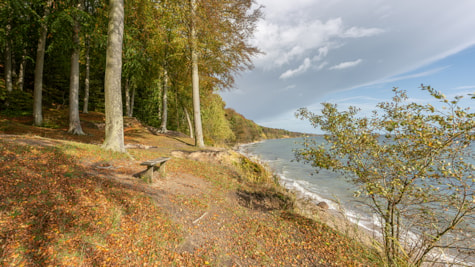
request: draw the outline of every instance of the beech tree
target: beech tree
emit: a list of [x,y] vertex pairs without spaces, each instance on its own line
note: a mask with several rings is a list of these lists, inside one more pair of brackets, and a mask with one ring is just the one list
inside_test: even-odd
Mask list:
[[[89,27],[83,27],[86,31],[84,41],[85,50],[84,54],[85,60],[85,70],[84,85],[83,108],[83,113],[89,113],[90,86],[91,78],[91,47],[93,44],[93,42],[98,42],[94,39],[98,39],[96,35],[100,34],[98,23],[89,23]],[[84,10],[90,19],[100,15],[98,15],[96,10],[100,4],[94,0],[84,0]]]
[[190,31],[191,39],[191,54],[192,76],[192,84],[193,106],[194,123],[195,125],[194,129],[195,133],[195,145],[199,147],[204,147],[204,143],[202,126],[201,119],[200,94],[199,77],[198,54],[198,47],[196,31],[196,17],[197,7],[196,0],[190,0],[191,10],[191,27]]
[[160,128],[161,133],[165,133],[169,130],[167,130],[168,112],[168,97],[169,79],[167,69],[166,71],[166,67],[163,72],[163,78],[162,97],[162,120]]
[[[135,97],[139,94],[138,90],[151,90],[156,91],[161,89],[163,68],[166,63],[160,55],[163,49],[164,38],[162,32],[165,27],[162,22],[166,9],[163,7],[164,3],[159,3],[146,0],[139,0],[141,1],[126,2],[127,13],[124,36],[124,47],[123,72],[126,112],[127,116],[133,116]],[[152,96],[148,94],[149,101],[153,101],[156,106],[159,106],[160,98],[152,99],[154,95],[160,95],[158,92]],[[158,107],[149,109],[147,108],[147,113],[153,113],[157,121],[159,120],[157,113]],[[170,5],[166,5],[168,9]]]
[[[127,16],[124,20],[123,45],[123,65],[120,72],[124,81],[126,114],[131,117],[133,113],[143,121],[164,131],[171,130],[197,132],[197,145],[204,146],[203,133],[212,137],[214,129],[204,129],[202,124],[211,125],[203,121],[201,109],[206,109],[213,92],[232,88],[235,73],[251,67],[250,57],[259,51],[248,42],[255,28],[255,23],[261,14],[254,0],[195,0],[191,1],[171,0],[139,0],[126,2]],[[79,116],[79,103],[86,114],[89,109],[100,112],[110,111],[109,96],[108,81],[103,80],[111,74],[104,75],[104,69],[111,69],[110,59],[105,68],[106,52],[105,36],[108,7],[106,1],[88,0],[7,0],[0,3],[0,43],[2,50],[1,61],[5,69],[6,87],[1,93],[1,100],[12,104],[9,109],[15,109],[15,101],[20,102],[20,98],[15,98],[14,94],[21,96],[24,112],[33,108],[34,124],[43,125],[43,107],[61,109],[70,97],[69,112],[69,132],[82,134]],[[79,84],[84,81],[84,96],[79,100]],[[17,92],[9,93],[10,88],[24,88],[25,93]],[[35,71],[27,65],[28,59],[35,63]],[[214,113],[208,113],[207,120],[213,120]],[[118,77],[112,79],[120,85]],[[34,93],[34,102],[30,97],[30,93]]]
[[195,144],[200,147],[204,147],[200,105],[200,92],[204,87],[211,92],[215,90],[232,88],[234,81],[234,76],[236,72],[252,68],[251,57],[260,51],[248,43],[249,39],[253,34],[257,22],[262,16],[260,7],[256,6],[254,0],[239,1],[235,0],[226,1],[206,0],[190,0],[190,44],[193,102],[195,137]]
[[45,1],[31,1],[5,0],[0,2],[0,47],[3,52],[3,60],[5,83],[5,88],[7,92],[17,89],[23,92],[24,86],[25,72],[28,60],[32,60],[35,56],[30,54],[32,50],[32,44],[39,40],[34,32],[38,33],[38,21],[43,14]]
[[84,135],[80,122],[79,111],[79,67],[80,45],[80,12],[84,7],[84,3],[78,0],[77,7],[72,10],[72,51],[71,56],[70,79],[69,104],[69,127],[68,132],[74,134],[80,135]]
[[[297,160],[311,164],[316,170],[327,169],[340,173],[358,186],[358,194],[363,195],[374,212],[379,215],[385,255],[389,265],[398,266],[407,264],[419,266],[425,261],[436,262],[437,258],[428,254],[436,249],[447,249],[457,253],[461,251],[474,252],[473,226],[475,211],[475,167],[473,163],[473,146],[475,126],[475,113],[470,113],[470,108],[459,107],[460,97],[449,100],[444,95],[429,87],[423,86],[422,89],[426,91],[435,99],[441,101],[442,108],[437,108],[429,104],[407,103],[408,98],[405,92],[396,88],[393,101],[378,104],[379,112],[374,110],[374,116],[370,118],[358,116],[359,110],[353,107],[346,111],[338,111],[336,104],[324,103],[320,116],[305,109],[300,109],[296,115],[302,119],[308,119],[314,127],[318,127],[325,132],[325,144],[318,144],[310,139],[303,144],[304,148],[295,151]],[[417,238],[411,237],[411,232],[417,235]]]
[[106,120],[105,131],[105,140],[103,146],[106,149],[121,152],[125,152],[124,140],[123,123],[122,97],[121,92],[121,80],[122,58],[122,48],[124,24],[124,4],[123,0],[110,0],[110,7],[108,31],[107,53],[106,62],[105,82],[104,86],[105,92],[105,116]]
[[87,34],[85,42],[85,66],[86,64],[84,83],[84,88],[83,107],[83,113],[87,114],[89,111],[89,106],[90,86],[90,38]]
[[52,0],[47,0],[44,4],[44,13],[39,22],[40,22],[39,36],[36,56],[34,76],[34,100],[33,109],[34,125],[40,126],[43,124],[42,103],[43,78],[44,60],[46,44],[46,40],[48,29],[47,19],[49,15],[54,1]]

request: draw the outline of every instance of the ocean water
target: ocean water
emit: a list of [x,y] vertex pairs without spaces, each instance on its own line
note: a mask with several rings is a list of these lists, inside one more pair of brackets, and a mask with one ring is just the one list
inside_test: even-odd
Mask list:
[[[360,198],[356,198],[354,194],[356,187],[338,174],[325,170],[320,170],[317,174],[311,165],[295,161],[294,150],[300,148],[304,139],[300,138],[294,138],[292,139],[282,139],[268,140],[261,142],[242,145],[239,149],[241,153],[258,159],[263,162],[275,173],[280,177],[280,181],[282,185],[303,195],[317,203],[324,201],[329,205],[329,208],[343,213],[349,220],[368,230],[373,231],[377,234],[379,233],[379,219]],[[469,256],[469,262],[463,261],[469,266],[475,266],[475,259]],[[452,261],[454,257],[448,254],[443,257],[448,261]],[[475,237],[468,241],[473,243],[467,245],[473,248],[475,241]],[[469,222],[473,229],[475,222]],[[323,137],[315,137],[320,139],[323,143]]]
[[262,161],[271,168],[273,172],[279,175],[281,184],[287,188],[291,189],[313,200],[316,204],[323,201],[327,203],[330,209],[344,212],[348,219],[370,230],[375,230],[375,223],[378,223],[367,206],[358,199],[353,196],[357,188],[344,178],[335,173],[325,170],[320,170],[318,175],[310,165],[295,161],[293,150],[302,147],[298,144],[304,140],[300,138],[293,138],[291,139],[277,139],[243,145],[240,148],[240,152],[246,155],[257,158]]

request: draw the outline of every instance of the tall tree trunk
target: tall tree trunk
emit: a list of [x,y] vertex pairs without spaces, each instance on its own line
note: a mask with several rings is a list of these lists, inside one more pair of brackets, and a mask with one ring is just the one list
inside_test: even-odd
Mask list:
[[192,48],[191,46],[192,66],[192,87],[194,120],[195,128],[195,145],[201,148],[204,147],[203,133],[202,128],[201,116],[200,107],[199,76],[198,61],[197,40],[195,23],[196,17],[196,0],[191,0],[191,14],[192,18],[191,29],[191,40]]
[[125,88],[126,106],[126,116],[131,117],[133,117],[134,100],[135,96],[135,87],[131,87],[129,78],[127,78],[125,82]]
[[69,104],[69,128],[68,133],[79,135],[84,135],[84,133],[81,126],[79,114],[79,60],[80,46],[79,39],[80,25],[78,19],[74,17],[73,36],[73,46],[71,58],[70,81]]
[[168,92],[168,84],[169,82],[168,77],[168,73],[166,69],[164,69],[163,89],[162,102],[162,115],[161,130],[159,130],[163,133],[166,133],[167,131],[168,108],[167,98]]
[[89,36],[86,36],[86,49],[85,53],[86,65],[85,75],[84,94],[83,113],[87,114],[88,112],[89,97],[90,81],[90,49]]
[[184,110],[188,126],[190,138],[192,138],[193,140],[194,136],[193,132],[193,127],[190,117],[188,110],[185,107]]
[[8,92],[11,92],[13,87],[12,76],[12,43],[10,37],[11,27],[12,26],[8,23],[5,28],[6,35],[5,46],[5,52],[4,50],[5,56],[5,70],[4,68],[5,74],[5,82],[6,88]]
[[130,113],[128,115],[129,117],[133,117],[134,104],[135,98],[135,94],[136,90],[135,85],[132,89],[132,92],[130,102]]
[[126,109],[125,113],[128,118],[130,113],[130,100],[131,102],[130,95],[129,78],[126,78],[125,80],[125,84],[124,88],[125,92],[125,106],[126,104],[125,111]]
[[26,56],[27,58],[27,52],[26,48],[24,48],[20,64],[17,82],[16,83],[17,89],[23,91],[24,89],[24,77],[27,61]]
[[[11,73],[12,87],[13,85],[13,80],[17,79],[18,76],[16,70],[17,69],[16,62],[15,58],[14,51],[11,50],[11,62],[12,66],[11,69]],[[13,42],[14,41],[10,40],[10,46],[12,50],[13,48]]]
[[125,152],[123,126],[123,113],[122,106],[121,83],[122,59],[122,51],[124,24],[124,4],[123,0],[110,0],[110,9],[108,31],[108,37],[106,61],[105,84],[105,116],[106,120],[105,133],[105,140],[103,146],[104,149],[121,152]]
[[34,84],[34,100],[33,109],[34,125],[39,126],[43,125],[42,104],[43,75],[44,61],[45,50],[46,44],[46,40],[48,28],[47,29],[46,18],[50,15],[50,10],[53,0],[48,0],[44,9],[44,14],[41,21],[40,28],[35,65]]
[[180,123],[180,119],[179,110],[181,106],[180,107],[179,101],[180,97],[179,94],[179,90],[178,87],[175,91],[175,95],[174,100],[175,100],[174,104],[175,110],[174,114],[175,114],[174,120],[175,118],[176,129],[180,129],[181,124]]

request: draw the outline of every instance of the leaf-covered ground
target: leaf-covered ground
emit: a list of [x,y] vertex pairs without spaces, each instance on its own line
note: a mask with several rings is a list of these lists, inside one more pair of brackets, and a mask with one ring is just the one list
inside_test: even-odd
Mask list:
[[166,174],[149,185],[131,175],[143,170],[140,161],[168,155],[174,150],[196,150],[188,139],[179,135],[154,135],[132,120],[126,129],[126,143],[153,146],[149,149],[131,148],[128,155],[102,151],[99,146],[104,134],[94,125],[102,120],[101,114],[83,115],[83,130],[90,135],[79,137],[68,135],[61,121],[51,122],[58,127],[46,128],[32,127],[28,117],[10,118],[0,117],[0,169],[0,265],[50,266],[143,266],[195,266],[203,265],[226,266],[377,266],[381,263],[375,252],[321,223],[297,215],[288,204],[290,200],[275,187],[266,182],[258,184],[247,181],[243,170],[235,165],[222,162],[206,162],[174,157],[166,163]]

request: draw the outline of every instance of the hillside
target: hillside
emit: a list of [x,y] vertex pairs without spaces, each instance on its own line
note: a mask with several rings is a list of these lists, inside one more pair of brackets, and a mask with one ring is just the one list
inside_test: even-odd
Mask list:
[[245,118],[244,116],[238,113],[234,109],[228,108],[225,111],[225,115],[230,124],[230,127],[233,132],[235,136],[235,143],[240,144],[245,143],[249,143],[261,140],[270,139],[287,138],[307,136],[308,134],[301,133],[288,131],[289,130],[270,128],[261,126],[250,120]]
[[[171,265],[190,266],[204,265],[225,266],[283,266],[314,266],[319,265],[332,266],[379,265],[380,261],[376,253],[323,223],[301,216],[294,196],[274,183],[274,178],[265,169],[232,151],[211,149],[198,152],[189,138],[176,132],[155,135],[133,118],[125,118],[125,140],[128,147],[128,155],[103,151],[99,148],[104,135],[101,126],[104,120],[102,113],[81,114],[82,126],[87,136],[73,136],[66,133],[65,111],[50,110],[45,113],[49,128],[32,127],[32,116],[5,117],[0,115],[0,265],[26,265],[30,266],[59,265],[89,266],[104,265],[141,266],[146,264],[165,266]],[[175,154],[167,163],[165,175],[148,184],[132,175],[144,170],[141,161]],[[312,215],[324,219],[326,211],[314,209]],[[187,152],[197,152],[201,157],[186,157]]]

